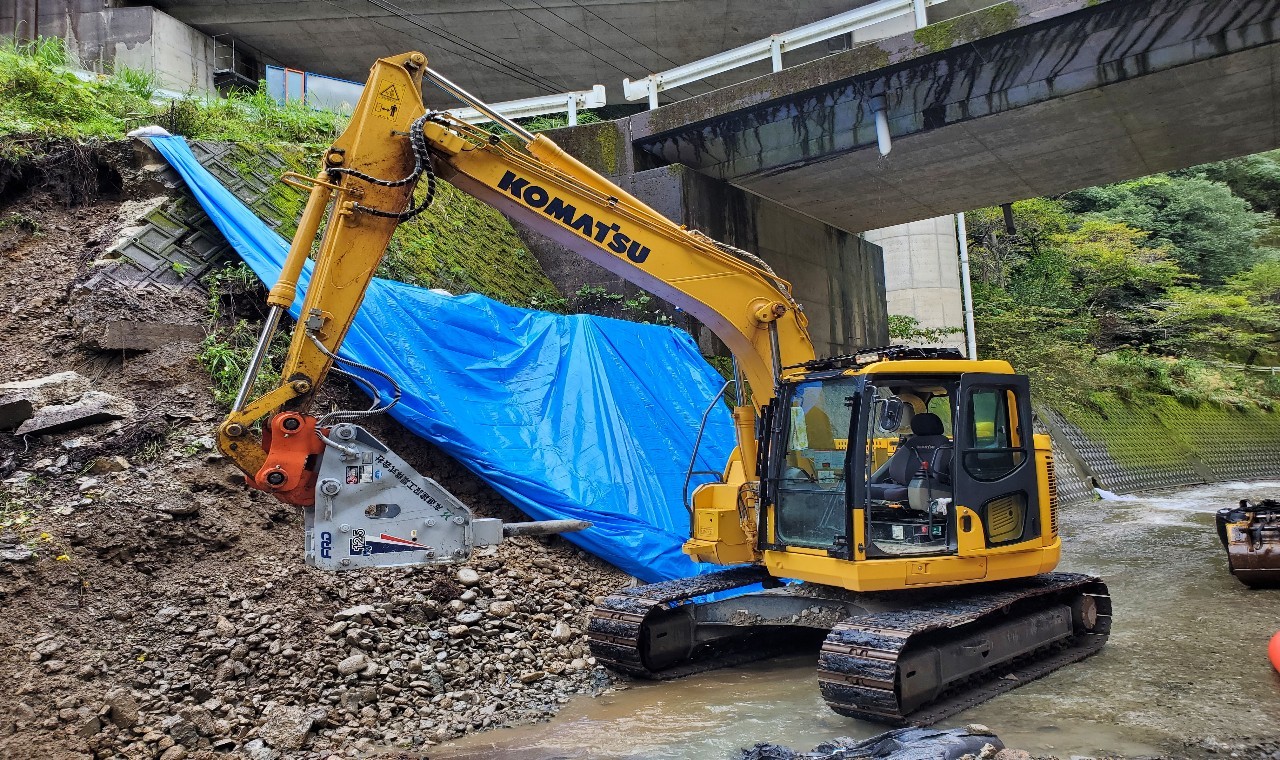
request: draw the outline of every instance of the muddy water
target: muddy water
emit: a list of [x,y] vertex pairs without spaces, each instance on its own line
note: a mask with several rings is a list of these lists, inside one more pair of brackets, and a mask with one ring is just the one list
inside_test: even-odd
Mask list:
[[[1280,736],[1280,679],[1268,665],[1265,653],[1268,639],[1280,626],[1280,591],[1248,591],[1229,575],[1213,526],[1213,512],[1239,499],[1280,494],[1280,482],[1220,484],[1140,497],[1118,497],[1067,510],[1062,521],[1066,557],[1060,569],[1097,574],[1108,581],[1115,604],[1113,635],[1101,654],[955,716],[948,726],[979,722],[991,726],[1008,745],[1061,757],[1113,753],[1130,755],[1182,752],[1184,739]],[[571,704],[551,723],[487,732],[433,751],[433,759],[549,760],[553,758],[611,758],[633,760],[726,758],[760,740],[807,748],[835,736],[868,737],[884,729],[831,714],[819,698],[814,673],[817,654],[715,672],[667,683],[643,683]]]

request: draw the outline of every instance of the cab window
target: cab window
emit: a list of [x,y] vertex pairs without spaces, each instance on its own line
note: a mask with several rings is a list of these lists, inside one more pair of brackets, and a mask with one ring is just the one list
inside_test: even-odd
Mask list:
[[989,482],[1003,478],[1022,464],[1026,457],[1026,452],[1022,450],[1016,431],[1016,396],[1012,390],[1003,388],[977,388],[970,393],[967,400],[971,448],[964,454],[964,466],[969,475],[977,480]]
[[855,381],[851,378],[834,378],[798,384],[791,392],[784,418],[787,427],[785,460],[780,465],[776,491],[776,527],[778,538],[784,544],[829,548],[846,529],[845,513],[845,465],[850,414],[849,400],[853,395]]

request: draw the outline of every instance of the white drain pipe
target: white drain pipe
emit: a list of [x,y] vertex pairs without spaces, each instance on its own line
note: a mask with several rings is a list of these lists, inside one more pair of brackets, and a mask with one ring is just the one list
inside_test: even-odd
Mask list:
[[878,95],[871,98],[868,102],[868,108],[873,112],[877,141],[878,150],[882,157],[888,156],[892,148],[891,138],[887,116],[887,98],[883,95]]
[[966,355],[968,359],[973,360],[977,358],[976,342],[972,296],[971,288],[966,224],[964,211],[956,214],[957,236],[959,251],[959,259],[963,304],[964,326],[966,342]]

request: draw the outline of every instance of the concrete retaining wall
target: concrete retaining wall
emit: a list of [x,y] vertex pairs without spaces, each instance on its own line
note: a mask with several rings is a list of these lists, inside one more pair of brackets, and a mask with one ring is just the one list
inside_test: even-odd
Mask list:
[[1221,481],[1280,478],[1280,413],[1256,409],[1240,410],[1209,405],[1190,408],[1168,397],[1141,404],[1130,404],[1115,398],[1103,398],[1100,411],[1063,414],[1044,409],[1039,416],[1054,435],[1059,497],[1064,502],[1091,498],[1093,485],[1119,494]]
[[215,44],[210,37],[150,6],[118,7],[122,3],[100,0],[69,0],[37,2],[33,0],[17,0],[0,5],[0,35],[13,35],[19,39],[32,39],[38,36],[64,38],[78,65],[87,69],[109,74],[117,65],[155,73],[158,87],[181,92],[212,92],[214,88]]

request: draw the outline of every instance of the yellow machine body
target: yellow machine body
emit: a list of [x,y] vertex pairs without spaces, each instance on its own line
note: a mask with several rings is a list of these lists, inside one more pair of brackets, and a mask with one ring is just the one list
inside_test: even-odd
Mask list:
[[[957,501],[959,531],[955,553],[947,556],[867,558],[864,509],[853,509],[853,556],[849,559],[833,557],[825,550],[791,546],[781,551],[760,549],[756,542],[757,504],[744,505],[738,496],[746,484],[739,468],[730,467],[721,483],[706,484],[695,491],[693,502],[693,533],[682,549],[695,560],[720,564],[763,563],[775,577],[791,578],[858,591],[879,591],[921,586],[961,584],[1022,578],[1052,571],[1060,560],[1061,542],[1057,532],[1057,495],[1051,484],[1053,462],[1049,437],[1041,433],[1034,436],[1034,464],[1038,483],[1036,511],[1045,530],[1031,540],[992,547],[987,546],[988,528],[995,526],[994,536],[999,539],[1001,526],[1009,535],[1020,522],[1007,505],[1002,511],[987,509],[988,526],[971,505]],[[1014,374],[1007,361],[929,360],[880,361],[843,373],[847,376],[906,375],[910,374],[959,376],[967,373]],[[869,441],[876,468],[885,463],[896,447],[897,440],[883,437]],[[776,541],[777,525],[772,514],[763,523],[770,542]],[[805,376],[799,373],[786,377],[787,382],[803,381]],[[837,450],[847,447],[849,439],[835,439]]]

